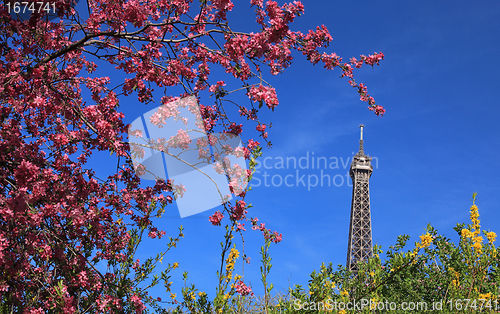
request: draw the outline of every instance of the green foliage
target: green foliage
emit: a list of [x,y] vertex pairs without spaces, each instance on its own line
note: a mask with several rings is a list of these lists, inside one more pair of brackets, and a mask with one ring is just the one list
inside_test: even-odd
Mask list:
[[457,245],[448,238],[440,234],[429,224],[413,248],[409,248],[409,235],[398,236],[396,243],[385,252],[386,257],[383,261],[380,256],[383,252],[381,246],[375,245],[372,256],[366,263],[359,263],[357,275],[340,265],[334,270],[332,264],[320,266],[320,270],[312,272],[307,287],[296,285],[284,294],[271,295],[273,286],[267,279],[272,266],[269,251],[271,240],[267,237],[261,251],[261,272],[264,289],[264,296],[242,296],[235,292],[235,283],[241,276],[233,275],[234,265],[239,255],[232,241],[234,228],[226,228],[226,241],[221,244],[223,251],[222,260],[226,267],[217,272],[220,282],[214,301],[209,301],[206,294],[197,290],[194,285],[187,286],[187,273],[184,277],[185,286],[182,290],[182,300],[178,301],[175,309],[161,311],[165,313],[262,313],[270,314],[293,313],[398,313],[438,311],[442,313],[455,313],[463,311],[473,313],[484,313],[497,312],[500,307],[499,301],[500,263],[495,245],[496,233],[481,230],[478,209],[475,204],[476,195],[474,193],[470,210],[471,224],[460,223],[454,228],[460,238]]
[[[407,250],[408,235],[399,236],[395,245],[389,247],[386,253],[386,260],[382,261],[378,255],[383,252],[379,246],[374,246],[374,255],[365,263],[359,263],[357,276],[340,265],[334,272],[331,264],[326,267],[322,265],[319,272],[313,272],[307,288],[297,286],[291,290],[291,299],[284,303],[285,313],[324,313],[328,312],[349,313],[404,313],[411,312],[422,313],[437,309],[443,313],[454,313],[458,311],[477,312],[496,312],[500,307],[498,303],[499,294],[500,264],[494,242],[497,235],[493,232],[481,232],[475,192],[470,212],[472,225],[458,224],[454,229],[461,237],[457,246],[449,239],[439,234],[432,226],[428,225],[420,242],[415,243],[415,248]],[[358,308],[343,308],[349,301],[353,307],[357,301]],[[484,244],[482,234],[487,238]]]

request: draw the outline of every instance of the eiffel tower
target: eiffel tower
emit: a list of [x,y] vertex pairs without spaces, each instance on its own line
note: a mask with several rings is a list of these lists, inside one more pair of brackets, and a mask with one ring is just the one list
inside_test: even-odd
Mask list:
[[360,147],[358,153],[353,158],[349,172],[353,183],[353,190],[351,208],[348,248],[346,268],[357,274],[357,262],[367,262],[369,257],[372,257],[372,241],[371,218],[370,208],[369,179],[373,171],[371,163],[372,157],[365,155],[363,148],[363,131],[364,125],[360,125],[361,130],[360,139]]

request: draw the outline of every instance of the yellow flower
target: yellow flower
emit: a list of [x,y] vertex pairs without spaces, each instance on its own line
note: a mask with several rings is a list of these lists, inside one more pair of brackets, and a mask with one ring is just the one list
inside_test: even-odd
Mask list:
[[234,260],[238,258],[239,256],[239,251],[235,248],[231,248],[230,253],[228,259],[230,260]]
[[313,291],[309,291],[309,294],[312,295],[313,293]]
[[370,273],[370,277],[371,275],[373,277],[375,274],[372,270]]
[[471,238],[473,237],[473,233],[470,230],[466,229],[462,229],[461,232],[462,237],[465,238]]
[[452,280],[452,284],[456,287],[458,287],[460,284],[459,279],[461,274],[453,269],[455,268],[449,267],[449,273],[452,274],[455,279]]
[[394,270],[394,268],[392,268],[391,267],[390,272],[393,272]]
[[478,208],[475,204],[470,207],[471,219],[472,220],[473,218],[477,218],[479,216],[478,212]]
[[422,243],[418,243],[417,246],[418,248],[422,248],[429,247],[432,242],[432,237],[429,233],[425,233],[427,234],[420,236],[421,242]]
[[497,236],[495,232],[488,232],[486,235],[488,239],[491,243],[495,241],[496,240],[496,236]]
[[205,292],[198,292],[198,294],[201,298],[204,294],[205,296]]
[[342,295],[340,296],[348,296],[349,294],[346,290],[342,290],[340,294]]
[[479,228],[480,220],[478,219],[479,215],[477,206],[476,205],[472,205],[470,209],[470,218],[473,223],[473,227],[474,229],[478,229]]
[[173,299],[175,299],[176,298],[176,294],[175,293],[171,293],[170,297]]
[[175,269],[179,267],[179,266],[178,262],[175,262],[172,266],[173,269]]
[[472,239],[474,243],[481,243],[483,242],[483,238],[479,236],[477,237],[475,237]]
[[345,314],[347,312],[345,310],[341,310],[337,313],[341,314]]
[[227,293],[224,295],[224,299],[228,299],[230,297],[229,293]]
[[491,293],[486,293],[488,294],[479,294],[479,299],[486,299],[486,300],[491,298],[492,297]]

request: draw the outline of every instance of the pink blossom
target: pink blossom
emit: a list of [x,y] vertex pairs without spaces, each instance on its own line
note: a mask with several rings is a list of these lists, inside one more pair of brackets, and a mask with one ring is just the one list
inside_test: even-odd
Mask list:
[[274,236],[272,241],[276,243],[278,243],[282,241],[282,234],[278,234],[278,232],[274,231],[273,234]]
[[244,201],[240,200],[239,199],[233,209],[233,213],[232,218],[236,220],[239,220],[244,218],[244,215],[248,212],[245,210],[246,204]]
[[136,314],[138,314],[142,313],[145,308],[146,310],[146,308],[143,303],[141,299],[135,294],[130,297],[130,301],[135,305],[135,310]]
[[189,149],[189,145],[192,141],[191,137],[187,134],[187,132],[181,129],[177,131],[177,135],[171,137],[167,142],[169,147],[178,148]]
[[211,225],[219,226],[224,216],[220,211],[216,211],[213,215],[209,217],[209,221],[213,224]]
[[244,227],[245,224],[238,223],[237,228],[237,232],[239,230],[246,231],[246,229]]
[[260,146],[260,143],[255,141],[252,139],[251,138],[248,142],[247,148],[250,150],[252,150],[258,146],[259,144]]
[[378,117],[380,114],[380,116],[384,115],[385,111],[385,109],[381,106],[377,105],[375,106],[370,106],[368,107],[371,111],[375,111],[375,113]]
[[384,59],[384,55],[381,51],[380,53],[375,53],[372,55],[367,56],[369,57],[361,56],[365,63],[372,66],[375,64],[377,64],[378,65],[380,61]]
[[234,123],[233,123],[229,126],[229,130],[228,132],[233,134],[238,135],[242,132],[242,124],[237,125]]
[[210,86],[209,91],[211,92],[215,92],[220,90],[222,86],[223,86],[227,85],[223,82],[225,81],[217,81],[217,84],[215,85]]
[[259,7],[263,7],[263,0],[251,0],[251,5],[255,5]]
[[251,288],[245,284],[240,279],[235,285],[236,292],[243,296],[251,295],[252,296],[254,295]]
[[265,102],[270,109],[274,109],[278,104],[278,101],[276,93],[274,88],[265,86],[263,85],[259,85],[258,87],[252,86],[250,89],[249,95],[252,100],[258,102],[263,101],[261,102]]
[[148,235],[149,237],[153,239],[157,237],[157,232],[155,231],[150,231]]

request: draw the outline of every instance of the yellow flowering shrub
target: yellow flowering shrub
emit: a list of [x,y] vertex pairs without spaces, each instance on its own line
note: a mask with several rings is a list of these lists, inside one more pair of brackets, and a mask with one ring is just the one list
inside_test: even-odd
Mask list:
[[[457,305],[465,312],[491,312],[497,303],[500,308],[499,284],[500,280],[500,261],[497,257],[497,249],[495,245],[496,232],[482,230],[478,206],[475,203],[477,194],[473,194],[473,203],[470,209],[470,224],[458,224],[454,229],[460,237],[457,244],[437,232],[431,225],[427,226],[426,231],[415,244],[414,248],[406,251],[405,248],[410,237],[406,235],[399,236],[396,245],[390,246],[386,253],[386,260],[381,260],[379,256],[383,251],[376,245],[373,250],[373,257],[366,262],[358,264],[358,270],[356,275],[341,266],[335,272],[331,266],[321,268],[321,273],[312,272],[308,290],[297,288],[290,291],[292,296],[303,304],[317,304],[314,310],[304,311],[304,307],[299,311],[294,310],[293,303],[289,303],[287,313],[326,313],[328,309],[319,308],[322,301],[329,298],[335,303],[365,299],[370,302],[364,309],[331,309],[335,313],[371,313],[376,312],[409,313],[401,310],[379,311],[378,302],[399,304],[403,301],[408,302],[424,302],[430,307],[435,302],[442,302],[442,313],[455,313],[457,308],[450,310],[458,300],[470,300],[469,308],[465,309],[465,303]],[[420,310],[411,311],[417,313],[426,313],[432,309]],[[329,283],[336,282],[335,287],[319,283]]]

